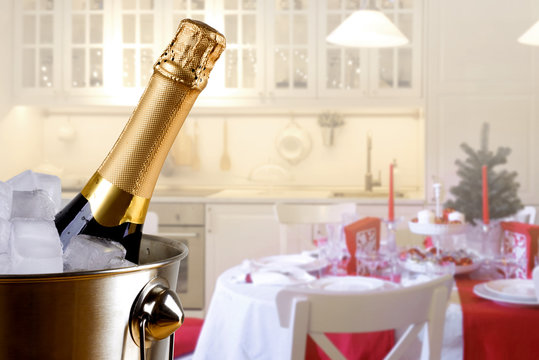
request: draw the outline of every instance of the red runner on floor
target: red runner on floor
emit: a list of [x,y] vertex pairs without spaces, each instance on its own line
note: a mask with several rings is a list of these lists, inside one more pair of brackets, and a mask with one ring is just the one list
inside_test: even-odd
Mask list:
[[479,297],[473,293],[473,287],[483,281],[472,280],[465,276],[455,276],[456,282],[459,292],[463,315],[463,328],[464,360],[498,360],[515,359],[524,360],[528,359],[533,360],[539,359],[539,307],[527,307],[515,305],[505,305]]
[[[352,360],[379,360],[384,358],[389,352],[394,345],[395,339],[393,330],[368,333],[356,333],[352,334],[344,333],[327,333],[326,335],[331,342],[336,346],[347,359]],[[329,360],[329,358],[317,344],[308,336],[307,338],[306,353],[305,360]]]

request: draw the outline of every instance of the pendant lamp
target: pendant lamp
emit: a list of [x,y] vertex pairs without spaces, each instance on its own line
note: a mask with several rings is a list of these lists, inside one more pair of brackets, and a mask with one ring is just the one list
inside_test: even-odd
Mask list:
[[533,26],[529,28],[526,32],[519,37],[517,41],[522,44],[529,45],[538,46],[539,44],[539,21],[537,21]]
[[370,48],[393,47],[400,46],[408,43],[409,41],[399,29],[392,23],[390,19],[372,4],[370,1],[367,5],[352,13],[349,17],[327,36],[326,40],[332,44],[350,47],[366,47]]

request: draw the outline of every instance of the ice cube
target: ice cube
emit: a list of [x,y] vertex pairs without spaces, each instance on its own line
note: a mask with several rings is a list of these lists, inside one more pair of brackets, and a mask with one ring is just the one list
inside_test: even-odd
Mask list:
[[9,253],[9,241],[11,233],[11,225],[10,221],[3,219],[0,218],[0,254],[5,254]]
[[13,191],[13,198],[11,218],[13,219],[18,218],[31,218],[49,220],[53,220],[56,213],[55,205],[45,190],[35,190],[31,191]]
[[12,187],[8,183],[0,182],[0,219],[6,219],[6,220],[10,219],[11,214],[12,200]]
[[59,211],[61,204],[61,181],[59,177],[52,175],[41,173],[37,173],[30,170],[27,170],[8,180],[7,183],[11,185],[14,191],[24,191],[45,190],[53,202],[55,207],[55,212]]
[[11,273],[18,274],[55,273],[62,272],[63,268],[62,257],[62,248],[59,236],[53,221],[49,221],[36,219],[12,219],[11,244],[11,260],[12,264]]
[[22,191],[29,191],[37,189],[37,182],[36,177],[34,172],[30,170],[27,170],[19,174],[8,180],[7,181],[8,184],[11,185],[13,190]]
[[125,257],[126,251],[124,247],[117,242],[106,239],[84,235],[79,235],[71,239],[64,252],[64,271],[74,271],[99,270],[111,268],[110,263],[115,264],[119,264]]
[[118,257],[115,257],[111,258],[106,267],[106,269],[120,268],[136,266],[137,264],[134,263],[124,258]]

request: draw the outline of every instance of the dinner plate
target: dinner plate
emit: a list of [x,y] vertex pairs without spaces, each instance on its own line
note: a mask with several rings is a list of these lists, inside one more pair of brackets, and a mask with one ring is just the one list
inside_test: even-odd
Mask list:
[[467,228],[467,224],[438,224],[430,223],[424,224],[410,221],[408,224],[410,231],[417,234],[428,235],[444,235],[459,234],[465,232]]
[[302,269],[291,267],[281,269],[266,269],[268,268],[259,269],[250,273],[250,282],[256,285],[300,285],[309,283],[317,279]]
[[533,280],[519,279],[502,279],[500,280],[495,280],[485,283],[485,287],[491,292],[496,294],[499,296],[508,298],[532,301],[537,301]]
[[386,282],[377,278],[357,276],[345,276],[341,277],[327,277],[316,280],[309,284],[309,287],[316,289],[334,292],[358,292],[369,291],[379,289],[385,286]]
[[539,302],[537,299],[529,300],[518,299],[512,298],[505,296],[503,296],[491,291],[486,287],[486,283],[482,283],[474,286],[473,290],[476,295],[480,297],[500,303],[505,304],[514,305],[535,306],[539,306]]
[[[406,269],[413,272],[424,273],[428,272],[428,267],[427,262],[422,262],[410,260],[401,261],[402,266]],[[464,274],[469,273],[479,268],[481,264],[479,260],[475,260],[472,264],[468,265],[455,265],[455,274]]]
[[455,274],[464,274],[469,273],[477,269],[478,269],[481,264],[482,263],[478,260],[475,260],[472,264],[468,265],[457,265],[455,268]]
[[311,256],[300,254],[290,254],[286,255],[281,255],[271,256],[259,259],[254,261],[257,266],[270,267],[294,266],[302,269],[308,272],[316,271],[321,269],[328,265],[328,262],[322,259],[318,259]]

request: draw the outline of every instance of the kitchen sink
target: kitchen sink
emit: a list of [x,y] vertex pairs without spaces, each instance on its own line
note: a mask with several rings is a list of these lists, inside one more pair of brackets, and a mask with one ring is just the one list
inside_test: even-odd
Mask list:
[[[388,197],[389,193],[386,191],[372,190],[374,191],[358,190],[353,190],[349,191],[345,190],[346,191],[336,191],[332,193],[331,197],[336,198],[381,198]],[[394,195],[397,198],[403,198],[404,194],[400,192],[395,192]]]
[[332,197],[331,191],[317,190],[299,190],[277,189],[226,189],[208,196],[211,198],[284,198],[328,198]]

